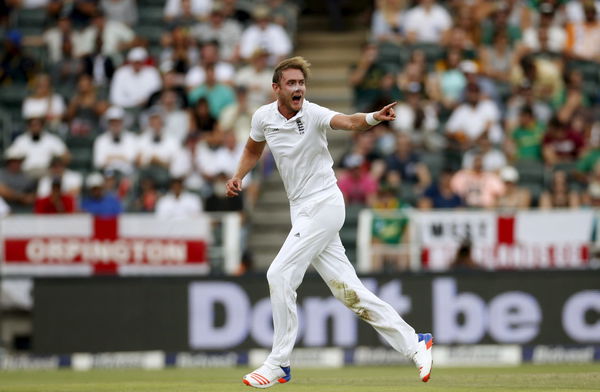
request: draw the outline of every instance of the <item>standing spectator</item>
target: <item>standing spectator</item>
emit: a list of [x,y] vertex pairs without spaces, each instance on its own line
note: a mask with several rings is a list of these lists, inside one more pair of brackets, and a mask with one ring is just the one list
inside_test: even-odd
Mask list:
[[472,168],[459,170],[451,179],[451,189],[462,198],[468,207],[481,208],[493,208],[498,204],[498,200],[505,192],[505,185],[497,173],[491,172],[487,172],[483,170],[483,159],[480,154],[474,158]]
[[205,41],[217,41],[220,49],[220,58],[225,61],[232,63],[236,63],[239,58],[239,44],[242,32],[242,28],[238,22],[232,19],[227,19],[225,16],[222,3],[214,3],[207,22],[202,23],[193,29],[193,34],[198,40]]
[[204,84],[191,91],[189,95],[189,100],[192,105],[202,98],[206,98],[208,102],[210,113],[214,118],[218,118],[222,110],[227,106],[235,102],[235,96],[232,88],[225,84],[218,82],[214,66],[210,65],[206,69],[206,80]]
[[500,177],[504,183],[505,187],[505,192],[498,200],[497,207],[505,209],[523,209],[531,207],[531,194],[528,189],[518,186],[519,175],[517,170],[511,166],[506,166],[500,170]]
[[36,61],[24,51],[22,44],[22,34],[16,30],[9,30],[4,35],[2,42],[2,49],[0,52],[0,85],[12,83],[26,83],[32,79],[37,67]]
[[100,113],[105,110],[107,103],[99,99],[96,88],[94,85],[92,77],[86,74],[82,74],[79,78],[76,89],[68,105],[65,117],[69,126],[69,134],[73,136],[90,136],[96,134],[99,123]]
[[421,193],[431,182],[431,176],[428,167],[423,163],[413,147],[410,137],[404,133],[399,133],[396,138],[396,148],[393,154],[386,158],[386,162],[387,170],[397,172],[404,184],[414,185]]
[[408,42],[416,42],[439,43],[452,25],[452,20],[446,9],[435,2],[435,0],[420,0],[418,5],[406,12],[405,21],[405,29]]
[[403,9],[404,1],[396,0],[385,0],[380,2],[378,6],[373,13],[371,21],[371,32],[373,40],[378,41],[401,42],[405,33],[404,28],[404,23],[405,17]]
[[177,220],[180,219],[189,219],[199,216],[203,210],[202,200],[195,194],[185,191],[183,184],[183,178],[174,178],[171,180],[170,191],[159,199],[156,205],[156,216],[163,219]]
[[45,74],[38,74],[34,82],[34,88],[32,94],[24,100],[22,110],[22,115],[24,119],[37,118],[44,118],[47,123],[52,124],[56,124],[61,121],[66,109],[63,98],[58,94],[53,92],[49,75]]
[[243,67],[237,72],[234,78],[234,82],[235,86],[241,86],[246,88],[248,96],[249,106],[257,108],[273,100],[274,100],[272,86],[271,88],[272,81],[273,69],[268,66],[268,53],[262,49],[257,49],[252,55],[250,59],[250,64]]
[[417,204],[419,209],[424,210],[443,208],[449,209],[454,208],[458,208],[464,206],[463,201],[459,195],[452,190],[451,183],[454,173],[453,171],[444,170],[440,175],[436,183],[431,184],[423,193],[421,197],[418,199]]
[[128,175],[133,174],[134,164],[135,160],[139,151],[139,142],[137,136],[130,132],[124,129],[123,121],[125,114],[124,109],[114,106],[108,109],[105,116],[108,123],[108,129],[102,134],[95,139],[93,149],[93,157],[94,167],[101,170],[115,170],[123,174]]
[[99,11],[94,16],[91,25],[81,32],[80,39],[80,50],[76,55],[84,56],[92,53],[96,53],[96,47],[100,48],[98,53],[111,57],[118,64],[121,60],[120,52],[129,48],[134,43],[135,35],[134,31],[128,26],[118,21],[112,20],[107,20],[103,12]]
[[156,68],[145,64],[148,56],[147,50],[141,47],[137,47],[130,50],[128,56],[128,60],[130,64],[121,66],[115,73],[111,84],[110,93],[110,98],[111,104],[127,108],[141,107],[146,103],[150,95],[161,88],[161,79],[160,74]]
[[89,193],[83,199],[81,205],[81,210],[100,217],[107,218],[114,217],[122,213],[123,209],[120,200],[112,193],[105,191],[105,180],[102,174],[96,172],[89,175],[86,180],[86,185]]
[[51,182],[51,188],[50,193],[47,197],[38,198],[35,203],[35,214],[59,214],[72,213],[76,211],[75,200],[73,196],[62,191],[62,183],[60,178],[54,178]]
[[256,49],[263,48],[270,54],[270,65],[275,64],[292,52],[292,44],[289,37],[285,31],[281,26],[271,22],[270,13],[270,9],[264,5],[258,4],[253,11],[253,15],[254,23],[247,27],[242,34],[240,41],[240,54],[243,59],[249,59]]
[[47,174],[39,180],[37,188],[37,198],[43,198],[49,196],[51,192],[52,185],[54,180],[60,180],[62,193],[70,195],[76,198],[79,196],[83,180],[81,173],[67,169],[64,159],[61,157],[54,157],[52,160]]
[[600,42],[600,21],[598,18],[598,11],[594,4],[584,3],[584,21],[577,23],[571,23],[567,25],[567,42],[566,49],[568,53],[574,57],[582,59],[600,62],[600,45],[597,44]]
[[341,175],[338,181],[338,185],[343,194],[347,204],[358,204],[368,207],[372,206],[376,196],[378,187],[377,181],[368,172],[361,169],[364,159],[361,155],[351,155],[345,158],[344,166],[348,168],[347,172]]
[[21,152],[11,148],[7,148],[4,155],[5,165],[0,168],[0,197],[8,203],[11,209],[19,209],[33,204],[35,197],[35,179],[26,174],[22,169],[22,165],[25,155]]
[[23,163],[23,170],[33,177],[38,178],[45,174],[50,165],[52,158],[56,156],[60,156],[67,161],[69,160],[69,154],[66,145],[59,137],[44,130],[44,120],[40,118],[30,118],[27,122],[27,130],[17,138],[9,148],[26,158]]
[[567,175],[564,171],[558,170],[553,173],[552,178],[552,182],[549,190],[544,191],[540,196],[539,205],[540,209],[563,208],[578,208],[581,204],[581,199],[579,194],[577,191],[569,189],[569,185],[567,179]]
[[138,17],[137,5],[136,0],[100,0],[100,7],[105,14],[107,19],[123,23],[129,26],[133,26],[137,23]]
[[210,67],[214,69],[217,81],[221,83],[231,84],[235,75],[235,68],[229,63],[220,60],[218,43],[215,41],[209,41],[202,44],[200,52],[200,64],[190,68],[185,77],[185,84],[188,90],[193,90],[206,82],[206,77],[207,69]]
[[513,160],[526,160],[542,162],[542,143],[544,136],[545,130],[543,125],[537,122],[533,114],[533,110],[529,107],[522,108],[519,126],[513,131],[509,139],[507,139],[507,155]]
[[574,162],[578,157],[584,146],[584,141],[581,135],[561,123],[557,118],[553,118],[548,125],[548,128],[543,139],[543,155],[544,161],[547,165],[552,166],[561,163],[567,163]]
[[[210,11],[212,6],[213,0],[191,0],[190,2],[192,13],[198,20],[204,20],[208,15]],[[164,11],[165,21],[170,22],[179,16],[183,14],[183,9],[182,4],[184,0],[166,0]]]

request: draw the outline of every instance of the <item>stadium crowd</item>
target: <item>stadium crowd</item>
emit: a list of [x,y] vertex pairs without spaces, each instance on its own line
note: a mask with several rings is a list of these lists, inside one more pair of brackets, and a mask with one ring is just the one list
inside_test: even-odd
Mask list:
[[[273,167],[270,161],[247,178],[242,199],[225,199],[225,181],[232,175],[249,131],[251,115],[257,107],[272,100],[271,84],[272,66],[292,53],[300,5],[296,1],[174,0],[78,0],[0,0],[3,51],[0,55],[0,95],[24,95],[16,113],[4,107],[4,164],[0,170],[0,193],[3,211],[51,213],[81,210],[108,216],[125,211],[155,212],[167,216],[188,216],[203,211],[238,211],[252,208],[258,195],[260,178]],[[422,209],[468,207],[479,208],[572,207],[600,205],[600,1],[580,0],[433,1],[376,0],[372,10],[370,36],[349,75],[357,111],[371,111],[394,99],[398,119],[353,136],[353,141],[337,167],[340,187],[349,203],[379,208],[418,207]]]

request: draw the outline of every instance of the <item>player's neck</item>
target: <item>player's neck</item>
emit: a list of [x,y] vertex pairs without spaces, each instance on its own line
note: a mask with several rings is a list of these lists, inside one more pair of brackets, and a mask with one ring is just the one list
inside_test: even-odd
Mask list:
[[278,112],[288,120],[295,116],[298,112],[291,109],[284,104],[282,103],[278,100],[277,103]]

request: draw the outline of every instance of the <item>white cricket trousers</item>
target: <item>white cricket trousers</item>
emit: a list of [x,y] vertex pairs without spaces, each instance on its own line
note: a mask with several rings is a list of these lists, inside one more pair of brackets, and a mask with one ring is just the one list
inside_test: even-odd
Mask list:
[[345,209],[343,196],[339,188],[335,186],[310,199],[291,206],[292,228],[283,245],[267,272],[273,316],[274,328],[273,349],[265,363],[272,366],[289,366],[291,353],[297,336],[298,322],[296,304],[296,291],[302,281],[308,267],[311,263],[329,287],[335,297],[341,301],[362,319],[372,325],[389,343],[395,349],[410,358],[417,350],[418,338],[413,328],[388,304],[377,297],[362,284],[347,257],[338,233],[345,221]]

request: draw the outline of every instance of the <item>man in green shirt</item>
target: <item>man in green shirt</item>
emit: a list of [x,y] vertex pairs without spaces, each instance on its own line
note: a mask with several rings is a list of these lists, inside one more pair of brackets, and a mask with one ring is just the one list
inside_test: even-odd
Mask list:
[[529,105],[522,109],[520,116],[519,124],[513,132],[511,136],[512,148],[509,148],[509,154],[518,160],[542,161],[542,144],[545,131],[544,125],[538,122],[533,114],[533,110]]

